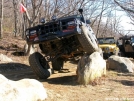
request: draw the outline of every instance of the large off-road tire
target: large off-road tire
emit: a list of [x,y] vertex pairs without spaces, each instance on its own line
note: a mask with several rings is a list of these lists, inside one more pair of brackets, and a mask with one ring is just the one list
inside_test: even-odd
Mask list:
[[96,51],[98,50],[98,45],[96,41],[98,40],[95,39],[95,35],[94,37],[92,31],[89,31],[89,30],[86,26],[82,25],[84,26],[80,26],[82,33],[78,35],[78,39],[84,50],[86,52],[89,54],[91,54]]
[[64,61],[62,58],[58,58],[53,61],[52,62],[52,66],[53,70],[58,70],[58,71],[62,69],[63,69]]
[[29,60],[30,66],[37,76],[42,79],[47,79],[51,74],[51,70],[49,65],[47,61],[46,63],[46,59],[38,52],[36,52],[34,53],[29,56]]

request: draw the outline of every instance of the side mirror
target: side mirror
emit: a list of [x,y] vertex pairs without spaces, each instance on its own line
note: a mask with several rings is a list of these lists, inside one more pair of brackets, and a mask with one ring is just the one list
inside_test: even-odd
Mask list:
[[40,21],[40,23],[43,23],[41,24],[45,23],[45,18],[41,18]]
[[86,20],[86,24],[91,24],[90,20]]

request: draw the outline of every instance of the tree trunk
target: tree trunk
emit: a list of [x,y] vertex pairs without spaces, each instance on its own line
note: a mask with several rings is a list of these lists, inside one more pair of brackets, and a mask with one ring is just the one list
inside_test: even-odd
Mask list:
[[17,5],[16,0],[13,0],[14,13],[14,35],[16,38],[17,35],[17,31],[18,33],[17,28],[17,10],[16,12],[17,8]]
[[0,3],[0,38],[4,37],[3,36],[3,0],[1,0]]
[[102,10],[101,11],[99,20],[97,28],[97,32],[96,35],[98,39],[99,34],[99,30],[102,17],[104,9],[104,0],[103,1]]

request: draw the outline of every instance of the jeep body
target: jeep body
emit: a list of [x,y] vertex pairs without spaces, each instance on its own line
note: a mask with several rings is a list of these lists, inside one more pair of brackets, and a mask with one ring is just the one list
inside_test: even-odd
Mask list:
[[106,37],[104,38],[97,38],[98,40],[99,47],[102,49],[103,53],[103,57],[106,58],[107,58],[112,55],[118,55],[119,49],[117,45],[116,46],[116,42],[114,38],[115,37]]
[[118,40],[118,47],[120,48],[121,56],[130,57],[134,58],[134,36],[122,36],[124,37],[120,37]]
[[74,59],[77,57],[82,56],[85,52],[89,54],[91,54],[96,51],[98,50],[97,38],[96,37],[91,28],[85,19],[82,13],[83,10],[81,9],[79,10],[80,14],[79,15],[75,15],[64,17],[59,18],[57,19],[53,19],[50,21],[27,29],[26,32],[26,39],[28,44],[32,44],[32,45],[36,44],[39,45],[40,50],[42,51],[43,55],[38,52],[36,52],[30,55],[29,60],[30,66],[37,75],[41,78],[46,78],[50,76],[50,72],[49,67],[50,69],[48,62],[52,62],[52,66],[53,70],[61,70],[63,67],[64,61],[72,59]]
[[92,31],[91,27],[87,24],[86,23],[81,21],[82,17],[79,15],[72,15],[74,16],[70,16],[57,19],[54,21],[46,22],[48,23],[43,24],[30,28],[27,29],[26,32],[27,43],[30,44],[39,44],[39,46],[42,51],[45,55],[47,57],[49,57],[49,61],[51,61],[51,59],[56,58],[62,55],[63,58],[66,59],[80,55],[82,55],[84,51],[83,50],[81,45],[78,40],[77,35],[81,33],[81,30],[79,26],[83,24],[88,27],[89,30]]

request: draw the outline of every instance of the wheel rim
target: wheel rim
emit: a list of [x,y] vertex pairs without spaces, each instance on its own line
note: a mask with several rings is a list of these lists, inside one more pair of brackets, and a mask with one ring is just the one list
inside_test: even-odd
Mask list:
[[91,42],[95,48],[96,50],[98,48],[97,43],[93,35],[92,34],[91,36],[92,32],[90,33],[89,29],[87,32],[87,37],[88,35],[89,40],[91,40]]

